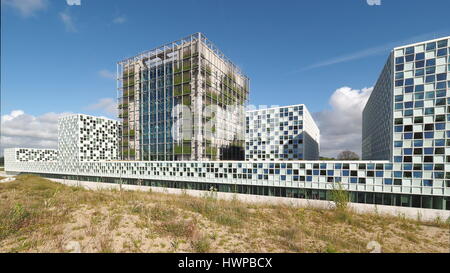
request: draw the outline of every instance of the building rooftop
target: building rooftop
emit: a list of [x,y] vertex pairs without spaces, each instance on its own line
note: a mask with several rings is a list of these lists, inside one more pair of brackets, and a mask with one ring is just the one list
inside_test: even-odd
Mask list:
[[305,110],[306,106],[305,104],[296,104],[294,105],[278,106],[274,106],[266,108],[256,109],[252,110],[248,110],[245,112],[253,112],[267,110],[277,109],[291,107],[302,106]]
[[429,40],[426,40],[414,43],[403,45],[393,48],[392,52],[398,49],[402,49],[402,48],[414,46],[419,45],[424,43],[435,42],[442,40],[449,39],[450,39],[450,36],[443,36],[445,37],[441,37]]
[[171,42],[165,44],[156,48],[149,50],[147,50],[132,57],[127,58],[121,61],[117,62],[117,64],[126,64],[130,62],[138,61],[142,59],[152,55],[156,55],[166,50],[172,50],[174,44],[181,45],[187,42],[195,41],[196,40],[200,40],[210,49],[217,55],[231,66],[235,72],[248,79],[248,78],[237,65],[234,64],[229,58],[225,56],[219,48],[213,43],[201,32],[198,32],[187,36],[181,39]]
[[73,116],[84,116],[94,118],[99,118],[112,121],[116,122],[120,122],[119,121],[114,119],[102,116],[95,116],[86,114],[78,113],[74,113],[72,114],[68,114],[61,117],[62,118]]

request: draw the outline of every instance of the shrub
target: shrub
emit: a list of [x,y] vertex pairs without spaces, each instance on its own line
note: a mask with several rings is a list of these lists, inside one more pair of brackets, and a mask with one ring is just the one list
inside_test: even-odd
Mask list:
[[20,203],[19,203],[14,206],[4,210],[0,212],[0,240],[28,225],[31,217],[31,213],[24,208]]
[[200,253],[205,253],[210,251],[210,249],[211,245],[210,240],[207,236],[200,236],[198,239],[194,240],[191,241],[191,246],[193,250],[194,251]]
[[336,209],[339,210],[344,211],[347,209],[349,201],[349,193],[344,189],[340,183],[338,183],[336,187],[336,184],[333,189],[332,191],[331,189],[331,199],[335,204]]
[[176,237],[193,238],[197,231],[197,224],[196,220],[187,221],[179,220],[175,221],[165,222],[160,225],[160,229],[165,232]]

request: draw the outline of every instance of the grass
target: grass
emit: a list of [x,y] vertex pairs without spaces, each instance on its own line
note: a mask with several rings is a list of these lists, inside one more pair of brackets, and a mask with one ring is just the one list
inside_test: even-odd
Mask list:
[[191,246],[194,252],[195,252],[203,253],[210,252],[211,246],[210,240],[207,236],[203,235],[204,236],[200,236],[199,238],[192,241],[191,242]]
[[331,190],[331,199],[335,204],[335,208],[341,212],[346,210],[348,206],[349,200],[349,193],[346,191],[344,189],[340,183],[338,183],[336,187]]
[[[357,214],[348,209],[346,205],[338,206],[333,210],[310,208],[300,208],[284,205],[256,204],[244,203],[235,199],[230,201],[218,200],[215,193],[211,192],[200,198],[185,194],[177,195],[149,192],[106,190],[91,191],[78,187],[70,187],[31,175],[20,175],[16,181],[0,184],[0,252],[67,252],[67,244],[72,241],[79,242],[82,252],[322,252],[326,253],[345,252],[369,252],[367,245],[371,240],[380,243],[383,252],[449,252],[449,223],[439,219],[432,222],[406,219],[405,217],[383,216],[376,213],[366,214]],[[347,201],[342,196],[335,199],[343,205]]]

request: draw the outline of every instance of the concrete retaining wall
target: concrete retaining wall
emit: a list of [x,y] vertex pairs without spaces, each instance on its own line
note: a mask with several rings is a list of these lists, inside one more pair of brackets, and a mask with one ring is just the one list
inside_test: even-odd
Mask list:
[[[450,211],[446,210],[441,210],[417,208],[366,204],[354,203],[350,203],[349,206],[352,210],[358,213],[377,213],[383,215],[400,216],[416,220],[419,219],[425,221],[433,221],[439,218],[444,221],[450,218]],[[255,203],[280,204],[301,207],[311,207],[316,208],[329,209],[334,207],[334,203],[330,201],[292,198],[256,195],[232,193],[220,192],[215,193],[218,199],[228,200],[237,199],[244,202]],[[201,197],[211,192],[205,191],[158,187],[130,185],[83,181],[58,179],[48,179],[70,186],[80,186],[90,190],[109,189],[137,190],[142,191],[149,191],[172,194],[181,194],[185,193],[192,196]]]

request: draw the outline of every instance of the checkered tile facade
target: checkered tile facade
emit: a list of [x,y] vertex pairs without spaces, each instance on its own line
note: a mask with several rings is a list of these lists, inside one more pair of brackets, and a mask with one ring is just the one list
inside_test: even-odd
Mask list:
[[93,161],[118,160],[118,146],[119,122],[110,119],[79,114],[64,116],[59,120],[58,127],[58,148],[60,152],[60,160],[65,161]]
[[246,147],[245,154],[246,160],[260,160],[265,161],[288,160],[315,160],[319,159],[319,153],[320,131],[304,105],[293,105],[291,106],[278,107],[249,111],[246,114]]
[[14,153],[16,157],[19,162],[50,162],[57,161],[58,157],[58,151],[54,149],[44,149],[24,148],[14,148]]

